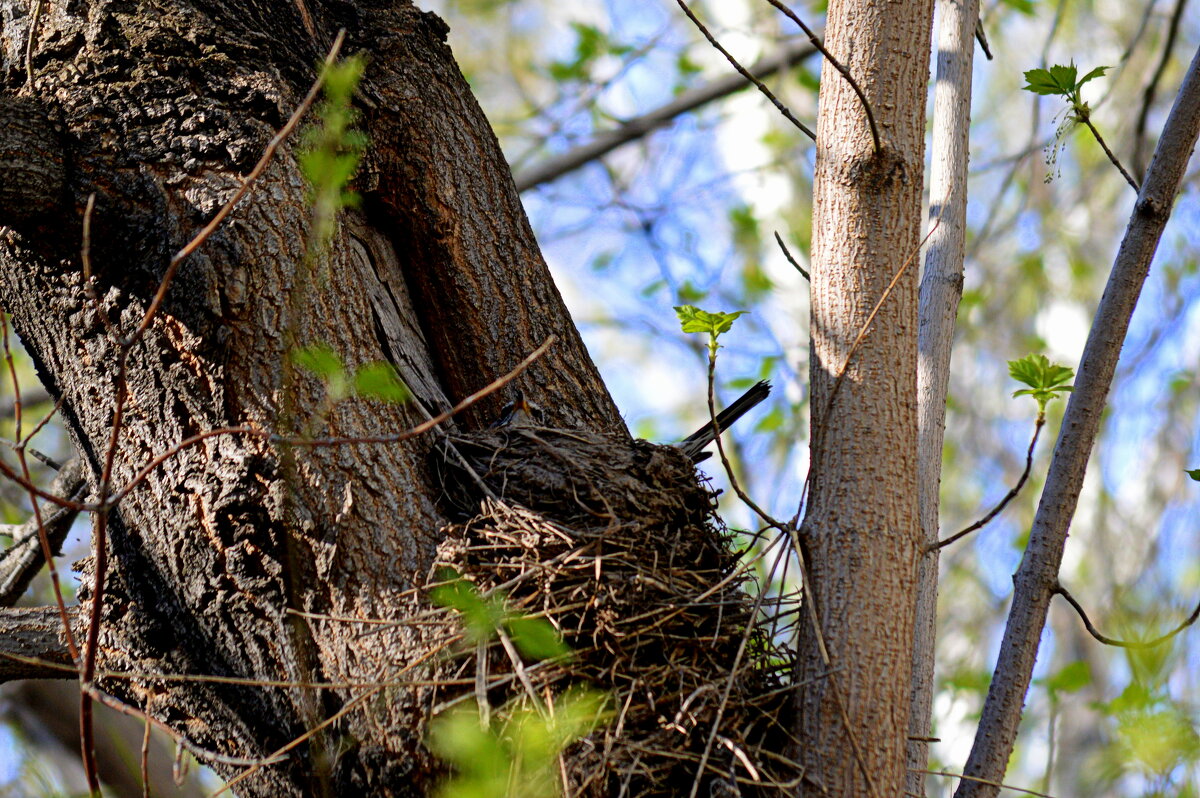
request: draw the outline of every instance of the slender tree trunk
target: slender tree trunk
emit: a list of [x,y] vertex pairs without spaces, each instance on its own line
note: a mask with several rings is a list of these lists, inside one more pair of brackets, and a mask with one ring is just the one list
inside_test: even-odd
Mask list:
[[[919,300],[918,369],[919,434],[918,457],[919,503],[922,545],[928,547],[938,542],[941,469],[952,343],[963,281],[974,35],[978,18],[978,0],[943,0],[939,5],[938,52],[930,178],[930,225],[937,225],[930,234]],[[923,796],[928,755],[934,687],[939,555],[934,547],[920,558],[914,642],[907,791]]]
[[817,621],[801,624],[797,734],[808,794],[893,796],[903,791],[919,537],[916,464],[917,252],[920,240],[925,108],[932,2],[877,3],[847,0],[829,4],[826,45],[859,82],[878,120],[882,149],[876,150],[860,98],[828,62],[822,74],[815,183],[812,291],[812,461],[810,497],[801,536],[809,576],[806,595]]

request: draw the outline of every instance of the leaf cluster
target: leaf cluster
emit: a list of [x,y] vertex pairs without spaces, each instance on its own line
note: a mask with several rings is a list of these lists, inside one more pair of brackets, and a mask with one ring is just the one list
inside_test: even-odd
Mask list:
[[428,740],[431,750],[454,767],[456,775],[442,786],[437,795],[442,798],[549,798],[561,794],[558,781],[558,758],[562,750],[608,719],[605,694],[593,690],[575,689],[555,699],[553,713],[536,711],[532,706],[506,707],[487,723],[482,722],[478,708],[472,705],[461,706],[431,724]]
[[708,312],[691,305],[674,306],[674,308],[684,333],[707,333],[709,337],[708,344],[710,355],[714,357],[718,346],[717,342],[720,335],[730,330],[734,321],[740,316],[745,315],[749,311],[719,312]]
[[1010,375],[1018,381],[1031,387],[1014,391],[1013,397],[1028,395],[1034,398],[1038,404],[1038,420],[1043,420],[1047,404],[1064,393],[1073,391],[1073,386],[1066,384],[1074,375],[1073,369],[1052,363],[1043,355],[1032,354],[1020,359],[1008,361]]
[[1054,65],[1047,69],[1040,68],[1028,70],[1023,74],[1027,82],[1023,89],[1040,95],[1061,96],[1071,104],[1073,114],[1080,118],[1086,118],[1089,111],[1088,105],[1081,100],[1081,88],[1088,82],[1105,74],[1110,67],[1103,66],[1093,69],[1081,78],[1077,78],[1078,72],[1076,65],[1072,61],[1068,66]]
[[399,376],[392,364],[385,361],[372,361],[349,372],[338,354],[326,344],[319,343],[295,349],[291,354],[292,361],[298,366],[322,379],[325,383],[328,397],[331,402],[340,401],[352,395],[392,403],[402,403],[411,399],[411,393]]
[[441,575],[442,583],[430,590],[430,599],[435,605],[455,610],[460,614],[469,642],[491,641],[502,630],[508,635],[521,654],[533,660],[557,659],[569,656],[572,652],[551,624],[543,618],[530,617],[509,608],[502,594],[483,595],[473,583],[448,569]]

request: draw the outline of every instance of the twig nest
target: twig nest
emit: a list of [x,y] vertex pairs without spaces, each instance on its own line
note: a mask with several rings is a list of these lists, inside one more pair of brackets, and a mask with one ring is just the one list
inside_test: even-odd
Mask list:
[[[537,428],[515,428],[452,436],[439,446],[439,471],[447,504],[472,516],[445,529],[436,569],[453,568],[485,594],[503,593],[511,611],[548,618],[575,654],[566,661],[521,664],[535,694],[549,699],[583,683],[607,692],[614,722],[573,745],[565,754],[572,795],[676,796],[688,794],[706,746],[709,751],[699,794],[707,795],[714,784],[733,785],[745,795],[783,794],[774,787],[795,778],[785,758],[789,692],[780,689],[792,669],[788,655],[767,639],[726,531],[714,514],[715,498],[698,480],[693,466],[677,449],[598,433]],[[488,679],[487,700],[496,713],[528,693],[512,675],[518,663],[495,641],[481,664],[476,648],[462,645],[451,664],[455,681],[468,683],[483,669]],[[443,695],[437,707],[454,701]]]

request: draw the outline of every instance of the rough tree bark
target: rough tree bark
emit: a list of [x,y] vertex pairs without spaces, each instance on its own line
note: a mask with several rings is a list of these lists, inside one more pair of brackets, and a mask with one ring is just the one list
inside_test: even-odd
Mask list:
[[[112,431],[117,345],[99,314],[127,335],[142,317],[171,257],[225,202],[304,93],[339,27],[349,31],[345,52],[365,51],[372,63],[360,95],[372,151],[359,179],[365,206],[347,214],[329,250],[317,259],[318,285],[299,285],[309,223],[306,189],[290,145],[280,151],[248,198],[179,273],[160,312],[128,358],[129,405],[122,425],[113,484],[125,485],[149,459],[192,434],[232,425],[276,430],[289,409],[320,407],[323,386],[299,376],[294,401],[284,395],[289,341],[328,343],[351,367],[383,358],[392,361],[420,401],[398,406],[356,400],[337,404],[312,432],[345,436],[406,429],[500,376],[554,332],[558,344],[516,383],[563,425],[622,431],[622,423],[548,275],[494,136],[450,56],[442,21],[403,2],[297,0],[47,3],[34,36],[32,85],[26,85],[25,45],[32,18],[28,0],[0,0],[3,93],[5,115],[43,137],[47,118],[60,141],[66,181],[43,191],[55,204],[35,214],[0,207],[0,297],[52,394],[63,397],[62,413],[95,487]],[[134,673],[198,673],[273,680],[281,684],[374,682],[402,671],[412,635],[401,628],[366,636],[346,618],[397,618],[412,610],[411,588],[426,579],[442,518],[427,472],[428,437],[393,445],[296,448],[286,477],[279,448],[257,437],[220,435],[164,461],[112,514],[99,667]],[[430,766],[416,742],[421,708],[401,690],[352,713],[240,785],[245,795],[420,794]],[[170,723],[197,747],[227,757],[262,758],[334,714],[355,691],[168,681],[146,677],[101,680],[100,687]],[[89,193],[96,194],[92,247],[100,314],[86,296],[79,260],[82,211]],[[469,429],[493,416],[504,397],[491,396],[458,420]],[[295,291],[307,291],[297,314],[289,313]],[[90,611],[91,593],[80,593],[82,615]]]
[[881,148],[876,150],[860,98],[827,61],[821,83],[814,196],[812,292],[812,411],[810,496],[800,535],[809,578],[805,597],[815,605],[816,622],[800,624],[797,746],[808,783],[830,795],[897,795],[903,791],[919,537],[916,465],[917,252],[920,242],[925,107],[932,2],[884,3],[845,0],[829,3],[826,46],[859,82],[879,124]]

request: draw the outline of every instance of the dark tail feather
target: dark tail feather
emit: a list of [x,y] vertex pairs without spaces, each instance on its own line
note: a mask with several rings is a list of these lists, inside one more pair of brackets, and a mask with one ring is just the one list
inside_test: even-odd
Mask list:
[[[743,415],[768,397],[771,389],[770,382],[760,381],[734,402],[716,415],[716,423],[720,432],[725,431]],[[702,450],[715,439],[713,425],[711,420],[677,445],[695,462],[704,459]]]

